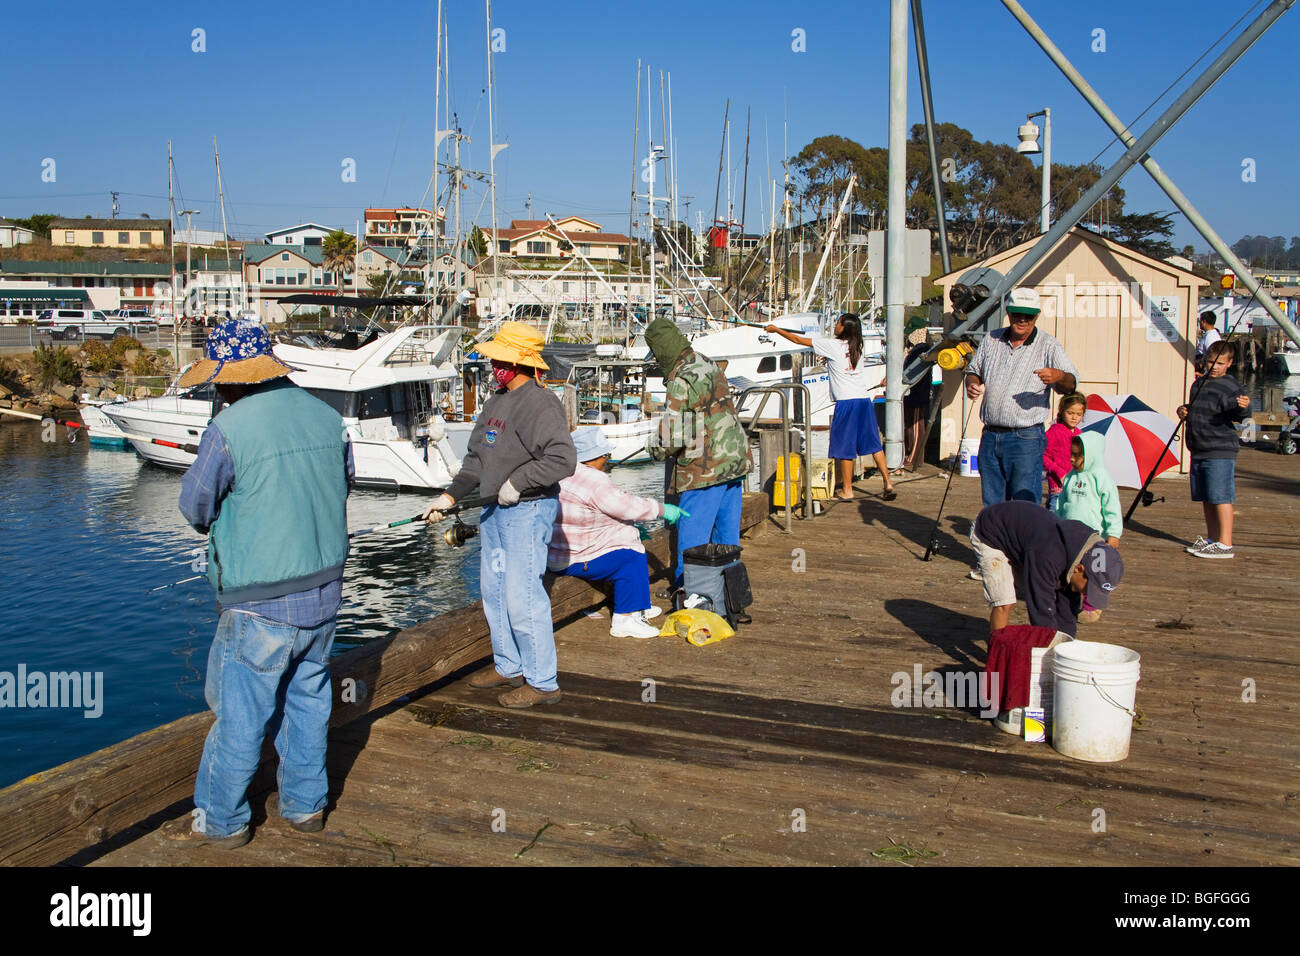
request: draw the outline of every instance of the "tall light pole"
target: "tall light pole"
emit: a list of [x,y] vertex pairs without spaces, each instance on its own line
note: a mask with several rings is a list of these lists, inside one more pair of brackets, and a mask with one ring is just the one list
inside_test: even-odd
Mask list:
[[[1050,188],[1051,166],[1051,139],[1050,108],[1045,108],[1037,112],[1027,114],[1027,122],[1018,129],[1019,142],[1016,152],[1027,155],[1042,152],[1043,157],[1041,203],[1041,232],[1046,233],[1050,229],[1051,217],[1051,193]],[[1044,117],[1043,134],[1043,145],[1040,151],[1038,143],[1039,127],[1031,121],[1038,116]]]

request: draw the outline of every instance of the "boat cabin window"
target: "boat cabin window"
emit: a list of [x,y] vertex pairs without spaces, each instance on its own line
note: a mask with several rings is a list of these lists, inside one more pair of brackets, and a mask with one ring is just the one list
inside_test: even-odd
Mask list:
[[780,356],[780,369],[784,371],[791,370],[793,363],[791,354],[785,354]]
[[343,417],[353,417],[355,413],[355,401],[356,393],[347,391],[316,388],[307,389],[313,396],[326,403]]
[[372,389],[361,392],[357,415],[358,419],[393,418],[393,406],[389,388],[385,386],[380,388]]
[[775,372],[776,368],[777,356],[767,356],[760,360],[757,370],[759,374]]

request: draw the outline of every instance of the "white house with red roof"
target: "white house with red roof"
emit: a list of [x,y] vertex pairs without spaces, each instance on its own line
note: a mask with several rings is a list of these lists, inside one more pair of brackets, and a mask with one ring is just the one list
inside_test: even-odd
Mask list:
[[602,232],[599,224],[575,215],[556,220],[556,226],[546,220],[512,220],[510,227],[496,230],[495,237],[491,228],[482,230],[489,241],[489,254],[495,252],[504,257],[561,260],[576,257],[579,252],[594,263],[624,260],[631,240],[624,234]]

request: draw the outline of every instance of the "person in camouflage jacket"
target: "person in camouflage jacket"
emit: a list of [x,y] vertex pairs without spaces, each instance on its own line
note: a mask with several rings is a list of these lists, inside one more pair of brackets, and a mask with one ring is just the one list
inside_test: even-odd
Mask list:
[[654,459],[668,461],[668,494],[678,494],[683,514],[676,528],[677,542],[674,587],[681,587],[683,572],[682,552],[691,547],[709,542],[738,545],[742,484],[752,467],[748,439],[732,402],[726,376],[717,364],[693,351],[685,337],[669,319],[657,318],[646,328],[646,341],[664,371],[667,407],[658,432],[648,450]]

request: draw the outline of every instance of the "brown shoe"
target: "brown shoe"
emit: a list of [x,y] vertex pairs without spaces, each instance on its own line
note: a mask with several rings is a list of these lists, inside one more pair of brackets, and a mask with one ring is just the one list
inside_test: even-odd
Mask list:
[[501,694],[497,699],[503,707],[519,709],[531,707],[535,704],[551,704],[560,700],[562,696],[562,691],[558,689],[548,692],[541,691],[526,683],[514,690]]
[[226,849],[236,849],[245,845],[252,839],[252,828],[246,825],[234,834],[222,837],[209,836],[192,828],[192,816],[187,816],[164,823],[160,830],[173,847],[191,848],[210,846]]
[[469,678],[468,682],[473,688],[483,689],[507,686],[517,688],[524,684],[523,676],[519,676],[508,678],[502,675],[493,667],[485,670],[481,670]]

